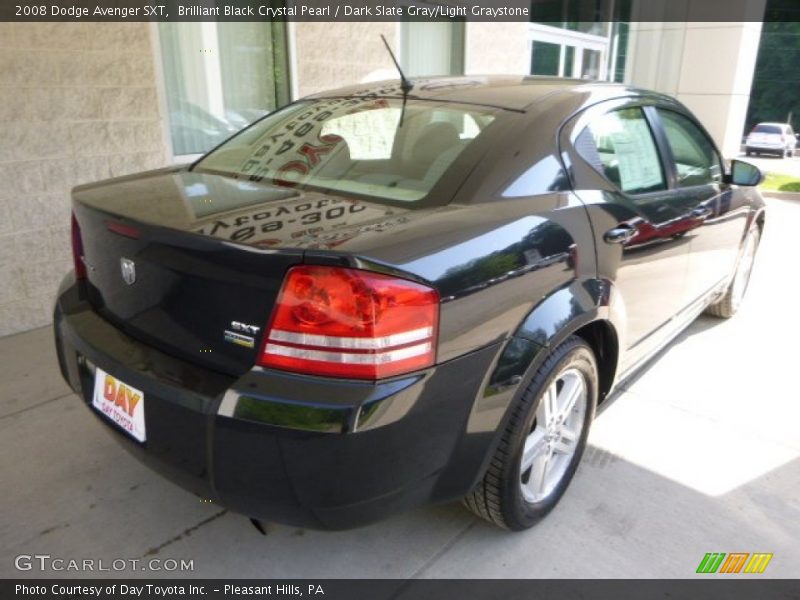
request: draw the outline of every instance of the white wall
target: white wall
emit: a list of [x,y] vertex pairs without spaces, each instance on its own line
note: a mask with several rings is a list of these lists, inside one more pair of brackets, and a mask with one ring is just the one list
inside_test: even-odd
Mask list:
[[641,87],[656,90],[676,97],[695,113],[708,130],[728,158],[738,154],[746,116],[761,32],[761,22],[655,22],[632,23],[625,82]]
[[465,41],[465,74],[529,74],[530,58],[527,41],[527,34],[528,24],[523,22],[468,22],[466,26]]
[[373,79],[391,78],[396,76],[396,71],[380,37],[383,33],[391,47],[397,49],[399,24],[391,22],[347,22],[334,24],[321,22],[296,22],[294,26],[296,77],[298,93],[300,97],[330,89],[358,83],[368,78]]
[[0,337],[50,323],[57,284],[72,265],[70,234],[70,190],[74,185],[165,165],[165,158],[149,27],[147,23],[0,23]]

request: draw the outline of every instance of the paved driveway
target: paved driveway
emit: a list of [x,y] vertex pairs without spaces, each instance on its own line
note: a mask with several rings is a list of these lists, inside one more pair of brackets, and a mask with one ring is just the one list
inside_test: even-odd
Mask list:
[[595,423],[586,460],[564,500],[544,522],[530,532],[513,534],[497,530],[471,516],[457,504],[421,509],[354,532],[328,533],[268,524],[266,537],[257,533],[247,519],[202,502],[151,473],[122,451],[60,381],[47,328],[0,340],[0,467],[3,491],[0,524],[0,577],[26,575],[13,570],[13,556],[39,553],[69,559],[159,558],[194,559],[194,577],[675,577],[692,577],[705,552],[774,552],[764,576],[796,577],[800,574],[800,405],[796,378],[798,328],[795,304],[800,295],[797,271],[800,201],[770,200],[770,215],[749,297],[737,318],[727,322],[702,317],[674,342]]
[[764,173],[779,173],[792,175],[800,179],[800,153],[790,158],[781,158],[769,156],[755,156],[747,157],[743,152],[739,157],[740,159],[758,166]]

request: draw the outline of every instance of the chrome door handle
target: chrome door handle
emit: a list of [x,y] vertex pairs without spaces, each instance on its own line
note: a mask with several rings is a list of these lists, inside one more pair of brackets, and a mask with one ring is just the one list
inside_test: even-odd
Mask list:
[[712,215],[714,211],[710,207],[706,206],[701,206],[694,209],[690,212],[690,216],[694,218],[706,218]]
[[627,242],[635,236],[637,232],[636,228],[629,225],[621,225],[608,231],[604,235],[604,241],[607,243],[618,243],[623,244]]

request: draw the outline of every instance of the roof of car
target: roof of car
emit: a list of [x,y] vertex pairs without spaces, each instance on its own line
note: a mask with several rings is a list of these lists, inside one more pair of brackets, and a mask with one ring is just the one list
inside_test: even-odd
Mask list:
[[[413,78],[414,86],[408,98],[470,103],[522,111],[537,101],[552,94],[585,94],[607,97],[631,95],[650,95],[667,99],[667,96],[621,84],[553,77],[508,75],[472,75],[464,76]],[[352,85],[311,95],[312,98],[373,95],[385,97],[402,96],[398,79]]]

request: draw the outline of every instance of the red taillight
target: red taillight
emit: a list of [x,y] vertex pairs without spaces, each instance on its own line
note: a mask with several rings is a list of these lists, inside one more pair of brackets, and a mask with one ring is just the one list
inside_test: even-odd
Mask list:
[[72,249],[75,275],[77,279],[85,279],[87,274],[83,256],[84,253],[80,227],[73,212],[71,222],[71,229]]
[[425,368],[434,364],[438,331],[439,295],[433,288],[410,281],[372,272],[336,267],[312,266],[296,266],[288,271],[264,338],[258,360],[260,366],[309,374],[362,379],[377,379]]

